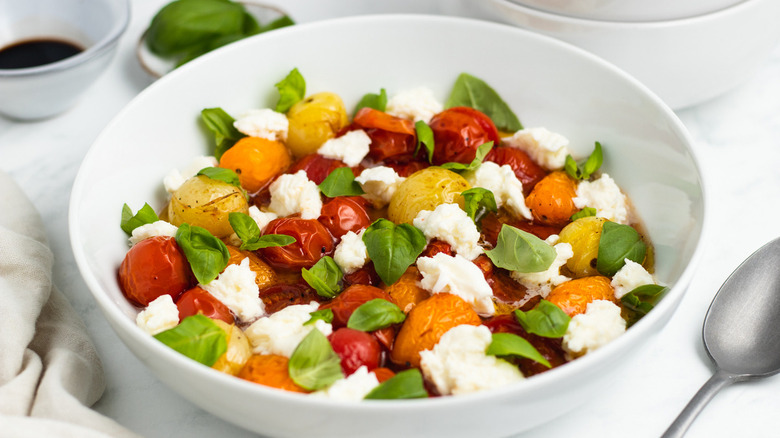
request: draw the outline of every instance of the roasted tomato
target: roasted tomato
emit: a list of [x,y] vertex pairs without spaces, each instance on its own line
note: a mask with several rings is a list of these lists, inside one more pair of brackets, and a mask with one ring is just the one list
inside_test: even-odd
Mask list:
[[348,287],[331,301],[321,306],[321,308],[329,308],[333,311],[334,317],[332,324],[334,328],[344,327],[352,314],[359,306],[373,299],[384,299],[394,303],[393,299],[384,290],[371,286],[358,284]]
[[278,283],[259,290],[259,295],[265,306],[266,313],[271,314],[291,305],[308,304],[312,301],[319,301],[322,299],[312,288],[307,285],[298,283],[291,284],[285,283]]
[[210,318],[221,320],[229,324],[234,324],[234,317],[228,308],[212,294],[197,286],[182,294],[176,302],[176,305],[179,311],[179,317],[180,321],[189,316],[195,315],[200,313]]
[[[553,368],[565,363],[565,354],[561,346],[561,339],[544,338],[536,335],[527,333],[517,321],[513,314],[501,315],[492,317],[484,322],[484,325],[488,327],[492,333],[509,333],[517,335],[525,339],[535,347],[543,357],[548,360]],[[530,359],[519,359],[517,361],[523,374],[526,376],[537,374],[549,370],[546,366]]]
[[294,237],[297,241],[285,246],[261,248],[257,251],[271,266],[282,269],[293,269],[310,268],[323,256],[332,254],[334,249],[334,243],[329,231],[319,222],[313,219],[304,219],[297,217],[278,218],[270,222],[266,228],[263,234],[284,234]]
[[507,215],[500,212],[497,214],[492,212],[485,215],[480,221],[482,235],[484,240],[495,246],[498,236],[503,225],[507,224],[514,227],[533,234],[541,239],[547,239],[550,235],[559,234],[561,230],[561,226],[554,226],[542,225],[532,222],[524,220],[517,220]]
[[365,332],[344,327],[333,332],[329,339],[333,349],[341,359],[341,363],[342,369],[346,375],[350,375],[362,366],[366,366],[369,372],[379,366],[381,357],[381,347],[375,338],[369,334]]
[[416,131],[413,122],[393,116],[384,112],[366,107],[358,111],[353,120],[352,125],[347,129],[363,129],[372,140],[368,156],[376,162],[388,160],[396,162],[406,162],[411,160],[415,157],[416,141]]
[[429,162],[423,161],[410,161],[403,163],[398,163],[394,162],[386,163],[385,165],[395,170],[398,175],[405,178],[420,170],[424,169],[430,166]]
[[324,204],[321,210],[321,215],[318,219],[330,232],[334,238],[339,239],[350,230],[356,233],[360,230],[369,226],[371,221],[366,209],[367,201],[361,197],[351,197],[340,196],[331,199]]
[[419,257],[432,257],[439,253],[443,253],[452,257],[453,253],[452,246],[448,243],[444,241],[437,239],[432,239],[423,251]]
[[352,273],[344,275],[343,279],[345,286],[357,284],[375,286],[380,284],[381,280],[374,267],[373,262],[369,261],[368,263],[356,271]]
[[547,171],[532,160],[528,154],[520,149],[510,147],[501,146],[492,148],[485,158],[486,161],[494,162],[499,165],[509,165],[523,185],[523,192],[528,195],[535,185],[547,175]]
[[120,266],[118,275],[121,289],[128,300],[134,304],[145,307],[152,301],[162,295],[169,294],[175,301],[182,292],[192,287],[196,283],[188,262],[174,238],[161,236],[144,239],[131,248],[126,255]]
[[334,169],[341,167],[346,167],[346,164],[339,160],[328,158],[325,157],[316,153],[313,153],[305,156],[294,162],[287,172],[293,174],[300,170],[304,170],[306,173],[309,179],[319,185]]
[[526,204],[531,211],[535,221],[545,225],[562,227],[570,222],[570,217],[579,210],[573,200],[576,196],[577,183],[563,171],[557,171],[549,174],[536,184],[534,188],[526,198]]
[[433,157],[433,164],[438,165],[449,162],[457,162],[467,164],[474,160],[478,146],[492,140],[496,147],[500,141],[497,129],[490,118],[478,110],[467,107],[453,107],[435,115],[431,120],[429,124],[434,134],[435,146]]

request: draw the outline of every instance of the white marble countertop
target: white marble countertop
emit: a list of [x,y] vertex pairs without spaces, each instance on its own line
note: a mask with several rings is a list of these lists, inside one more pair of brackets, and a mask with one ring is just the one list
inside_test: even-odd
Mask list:
[[[658,437],[713,371],[701,341],[701,325],[712,297],[731,271],[753,251],[779,234],[777,225],[780,210],[780,46],[758,72],[739,87],[707,103],[677,113],[694,137],[696,151],[703,169],[712,213],[703,260],[675,316],[631,368],[615,372],[612,386],[584,406],[548,424],[520,436],[524,437],[575,436],[586,437]],[[83,318],[104,363],[107,385],[104,396],[93,408],[145,437],[202,436],[248,437],[254,435],[225,422],[191,404],[161,384],[121,342],[107,324],[77,270],[67,234],[67,211],[70,189],[83,157],[100,131],[119,110],[152,81],[137,65],[133,53],[136,40],[153,15],[167,0],[133,0],[133,20],[108,71],[94,85],[75,108],[58,117],[36,123],[18,123],[0,118],[0,166],[20,184],[42,215],[55,259],[54,280]],[[688,437],[778,436],[774,418],[780,410],[780,378],[775,377],[726,387],[708,406],[690,429]],[[288,0],[280,2],[300,23],[339,15],[378,12],[439,12],[435,2],[414,0],[377,3],[370,0],[339,0],[337,7],[326,1]]]

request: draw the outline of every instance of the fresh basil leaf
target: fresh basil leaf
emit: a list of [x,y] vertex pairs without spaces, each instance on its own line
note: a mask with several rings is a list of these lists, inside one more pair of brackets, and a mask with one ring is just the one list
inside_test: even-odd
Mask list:
[[226,245],[204,228],[183,223],[179,227],[176,234],[175,239],[186,257],[195,276],[199,283],[203,284],[207,284],[213,280],[227,267],[230,256]]
[[464,199],[465,204],[464,209],[467,214],[475,223],[488,211],[497,212],[497,204],[494,195],[490,190],[480,187],[474,187],[460,193]]
[[154,223],[159,220],[158,216],[151,206],[147,202],[134,216],[131,209],[126,203],[123,206],[120,227],[128,236],[131,236],[134,229],[146,224]]
[[353,171],[348,167],[340,167],[333,170],[319,185],[320,190],[326,197],[349,196],[358,196],[365,193],[359,183],[355,181],[355,177]]
[[504,224],[499,233],[496,245],[493,249],[484,251],[497,267],[524,273],[539,272],[547,270],[555,259],[557,254],[555,249],[544,241],[532,234],[506,224]]
[[461,73],[455,83],[445,106],[447,108],[459,106],[467,106],[478,110],[489,116],[499,130],[510,132],[514,132],[523,129],[523,127],[519,120],[509,107],[501,98],[495,90],[482,80],[466,73]]
[[259,27],[257,33],[261,33],[270,31],[294,25],[295,24],[294,20],[290,16],[285,15],[265,25]]
[[225,182],[241,189],[240,181],[238,176],[233,170],[224,168],[216,167],[207,167],[200,170],[197,174],[198,176],[202,175],[214,180]]
[[628,225],[619,224],[610,221],[606,221],[603,226],[598,248],[596,269],[602,274],[606,276],[611,277],[621,268],[625,265],[625,258],[641,264],[644,260],[647,248],[638,232],[632,227]]
[[324,256],[319,260],[310,269],[302,268],[301,273],[304,280],[321,296],[327,298],[334,298],[341,290],[341,282],[343,274],[340,268],[330,256]]
[[566,332],[571,318],[561,309],[557,305],[545,300],[541,300],[535,308],[525,313],[519,309],[514,311],[515,318],[522,327],[529,333],[548,338],[561,338]]
[[332,309],[320,309],[310,313],[310,319],[306,321],[303,325],[307,325],[314,324],[317,320],[321,320],[327,323],[332,323],[334,316]]
[[450,170],[459,172],[460,171],[466,171],[473,170],[479,167],[482,163],[484,159],[489,152],[493,146],[493,141],[489,141],[484,143],[478,147],[474,160],[467,165],[462,163],[454,162],[443,163],[440,167]]
[[571,216],[570,219],[571,221],[575,221],[580,218],[596,216],[597,212],[597,209],[590,207],[586,207]]
[[176,351],[198,362],[210,367],[227,351],[227,336],[224,330],[222,329],[209,318],[201,314],[188,316],[175,327],[154,335],[156,339]]
[[303,99],[305,95],[306,85],[304,79],[296,67],[281,81],[274,85],[278,89],[280,96],[275,109],[276,112],[285,113],[295,104]]
[[318,329],[313,329],[301,342],[296,348],[289,359],[288,368],[289,375],[296,384],[308,390],[314,391],[328,386],[345,377],[342,371],[340,357],[336,354],[327,338]]
[[366,245],[367,251],[381,280],[387,285],[395,283],[403,274],[410,265],[414,263],[427,245],[427,241],[422,232],[410,224],[405,223],[397,225],[387,219],[381,218],[370,225],[363,234],[363,240]]
[[433,132],[429,125],[420,120],[415,123],[415,127],[417,138],[417,145],[415,151],[415,156],[423,144],[427,151],[428,162],[432,163],[434,148],[434,139]]
[[402,310],[396,305],[384,299],[373,299],[359,306],[348,319],[347,326],[349,328],[366,332],[378,330],[404,321],[406,316]]
[[492,343],[487,347],[486,355],[500,356],[504,357],[509,356],[513,356],[531,359],[546,366],[546,367],[551,368],[549,361],[529,342],[525,339],[517,335],[509,333],[494,333],[492,336]]
[[638,287],[621,297],[621,301],[624,306],[643,315],[647,314],[655,305],[662,294],[669,290],[669,288],[660,285],[650,284],[646,284]]
[[364,398],[377,400],[382,399],[404,399],[427,398],[428,394],[424,387],[423,380],[420,370],[416,368],[412,368],[400,372],[371,390]]
[[205,125],[215,136],[215,157],[219,160],[223,154],[245,135],[236,129],[233,124],[236,120],[228,114],[222,108],[216,107],[214,108],[206,108],[201,111],[201,118]]
[[567,155],[565,162],[564,169],[569,176],[576,180],[586,180],[601,167],[603,160],[603,154],[601,144],[596,141],[594,150],[582,164],[577,163],[571,155]]
[[231,212],[228,217],[230,224],[234,231],[242,241],[240,248],[241,250],[254,251],[261,248],[283,246],[289,245],[297,240],[294,237],[283,234],[272,234],[262,235],[257,223],[248,215],[238,212]]
[[249,243],[243,243],[240,248],[243,250],[254,251],[258,249],[272,247],[279,247],[289,245],[296,242],[296,238],[285,234],[265,234],[267,235],[262,235],[256,240]]
[[360,100],[356,106],[352,117],[361,109],[365,107],[373,108],[373,109],[384,112],[386,109],[387,101],[387,97],[386,90],[382,87],[379,94],[369,93],[365,94]]

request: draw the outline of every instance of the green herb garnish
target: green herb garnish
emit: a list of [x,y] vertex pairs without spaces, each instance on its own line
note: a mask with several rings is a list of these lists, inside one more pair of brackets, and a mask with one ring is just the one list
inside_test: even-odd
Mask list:
[[340,167],[333,170],[318,186],[321,192],[327,197],[348,196],[359,196],[365,193],[359,183],[355,181],[355,177],[353,171],[348,167]]
[[494,123],[499,130],[510,132],[514,132],[523,129],[523,127],[519,120],[509,107],[501,98],[495,90],[482,80],[466,73],[461,73],[455,83],[445,106],[447,108],[459,106],[467,106],[478,110],[487,115]]
[[644,260],[647,248],[638,232],[632,226],[619,224],[610,221],[606,221],[603,226],[599,242],[596,267],[599,272],[606,276],[611,277],[625,265],[625,258],[641,264]]
[[468,216],[476,223],[478,222],[481,217],[489,211],[493,212],[497,212],[497,204],[494,195],[490,190],[480,187],[474,187],[460,193],[464,199],[465,203],[464,209]]
[[161,342],[176,351],[198,362],[210,367],[227,351],[227,337],[225,331],[209,318],[201,314],[188,316],[175,327],[157,334],[154,337]]
[[227,114],[222,108],[217,107],[213,108],[206,108],[201,111],[201,119],[205,125],[215,136],[215,157],[219,160],[224,153],[234,145],[237,141],[246,136],[246,135],[238,131],[234,126],[235,119]]
[[525,313],[519,309],[514,311],[515,318],[518,322],[528,333],[549,338],[561,338],[566,332],[571,318],[561,309],[553,303],[542,299],[535,308]]
[[479,167],[493,146],[493,141],[489,141],[484,143],[478,147],[475,156],[471,163],[466,164],[455,162],[450,162],[442,164],[440,167],[456,172],[473,170]]
[[429,125],[420,120],[415,123],[415,127],[417,139],[417,145],[415,151],[415,156],[422,145],[425,147],[427,151],[428,162],[432,164],[434,149],[434,139],[433,132]]
[[207,284],[213,280],[227,267],[230,256],[226,245],[204,228],[183,223],[179,227],[176,234],[175,239],[187,259],[194,274],[199,283],[203,284]]
[[493,249],[485,251],[486,255],[491,259],[496,266],[502,268],[523,273],[539,272],[547,270],[555,259],[557,254],[555,249],[544,241],[532,234],[506,224],[504,224],[499,233],[496,245]]
[[571,155],[567,155],[564,168],[567,174],[575,180],[586,180],[599,169],[603,162],[603,156],[601,144],[596,141],[594,150],[583,163],[577,163]]
[[530,359],[542,364],[549,368],[552,366],[547,359],[529,342],[525,339],[517,335],[509,333],[494,333],[492,336],[492,341],[486,351],[487,355],[499,356],[503,357],[512,356]]
[[427,391],[425,390],[421,373],[418,368],[413,368],[398,373],[369,392],[364,398],[377,400],[382,399],[405,399],[424,398],[428,397]]
[[313,329],[298,345],[289,359],[288,368],[289,375],[296,384],[308,390],[313,391],[327,387],[336,381],[344,378],[340,359],[325,336],[318,329]]
[[369,93],[365,94],[360,100],[356,106],[354,111],[353,116],[362,108],[367,107],[380,111],[384,112],[386,110],[387,100],[387,96],[385,88],[381,88],[379,94]]
[[669,288],[660,285],[648,284],[636,288],[621,297],[621,301],[624,306],[642,315],[646,314],[651,310],[652,310],[662,294],[669,290]]
[[396,305],[384,299],[373,299],[359,306],[351,315],[347,323],[347,327],[352,329],[369,332],[381,329],[404,321],[406,316],[402,310]]
[[272,234],[262,235],[260,229],[254,219],[246,214],[238,212],[230,212],[228,218],[229,222],[234,231],[242,241],[240,248],[241,250],[254,251],[261,248],[271,247],[284,246],[294,243],[297,240],[292,236],[281,234]]
[[279,91],[280,96],[275,108],[276,112],[285,113],[295,104],[304,99],[306,88],[306,84],[303,77],[296,67],[283,79],[283,80],[274,85]]
[[302,268],[301,273],[304,280],[321,296],[327,298],[334,298],[341,290],[341,282],[343,274],[340,268],[330,256],[324,256],[319,260],[310,269]]
[[327,323],[332,323],[334,316],[332,309],[320,309],[310,313],[310,319],[306,321],[303,325],[307,325],[314,324],[317,320],[321,320]]
[[151,206],[146,202],[143,207],[134,215],[130,207],[126,204],[123,205],[120,227],[128,236],[131,236],[133,230],[143,225],[153,223],[159,220],[158,216]]
[[421,231],[407,223],[397,225],[386,219],[380,218],[369,226],[364,233],[362,238],[366,246],[369,257],[373,262],[377,273],[385,284],[390,285],[396,282],[403,274],[410,265],[414,263],[427,244],[427,240]]

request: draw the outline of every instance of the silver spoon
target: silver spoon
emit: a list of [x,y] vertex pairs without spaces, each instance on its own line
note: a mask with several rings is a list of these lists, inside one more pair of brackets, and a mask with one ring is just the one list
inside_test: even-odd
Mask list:
[[664,434],[662,438],[682,437],[696,417],[719,390],[729,384],[755,378],[766,377],[780,372],[780,331],[777,326],[780,315],[780,237],[763,246],[742,263],[727,279],[716,294],[704,320],[703,337],[705,349],[715,365],[716,372],[700,389]]

